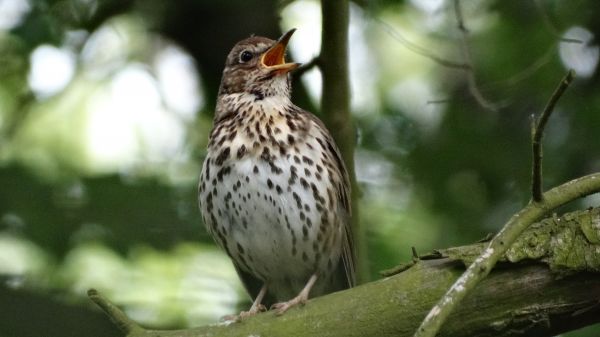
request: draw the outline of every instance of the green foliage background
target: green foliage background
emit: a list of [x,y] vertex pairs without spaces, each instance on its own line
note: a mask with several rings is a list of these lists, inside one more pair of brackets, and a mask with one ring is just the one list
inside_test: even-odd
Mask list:
[[[295,20],[298,10],[319,5],[314,1],[236,0],[228,1],[90,0],[30,0],[18,23],[0,32],[0,302],[0,336],[118,336],[117,332],[85,298],[86,288],[97,287],[142,324],[163,328],[194,326],[213,322],[247,301],[227,258],[213,246],[201,223],[196,200],[196,176],[200,169],[225,55],[236,41],[253,34],[275,37],[292,25],[310,31],[307,21]],[[598,65],[599,5],[594,0],[518,1],[481,0],[462,3],[477,87],[498,109],[486,109],[471,96],[465,71],[440,65],[426,55],[465,62],[452,1],[440,1],[435,10],[428,11],[421,1],[383,1],[353,2],[351,25],[360,35],[350,35],[363,49],[351,49],[350,58],[359,58],[370,79],[353,76],[355,97],[369,97],[370,104],[353,105],[358,141],[356,164],[361,192],[361,220],[366,228],[372,279],[382,270],[409,259],[411,245],[421,253],[436,248],[471,243],[494,231],[529,199],[530,151],[530,115],[539,113],[568,66]],[[157,53],[173,45],[193,59],[200,86],[196,95],[204,97],[193,117],[183,119],[183,144],[176,154],[153,157],[141,150],[130,154],[133,164],[104,166],[93,160],[84,144],[90,131],[86,111],[91,100],[127,66],[135,63],[157,78],[151,65]],[[600,169],[600,86],[598,70],[580,75],[562,99],[547,128],[544,157],[544,186],[548,187]],[[31,53],[44,44],[69,50],[75,57],[75,72],[67,87],[45,98],[30,87]],[[115,29],[127,43],[119,47],[120,61],[100,76],[89,75],[107,64],[86,61],[86,46],[101,29]],[[317,114],[318,100],[302,81],[294,80],[294,101]],[[560,41],[572,27],[580,27],[591,33],[589,41]],[[568,336],[596,336],[600,330],[592,326]],[[598,206],[598,199],[591,198],[571,207]],[[559,52],[575,47],[574,55],[566,61]],[[114,119],[115,128],[124,120]]]

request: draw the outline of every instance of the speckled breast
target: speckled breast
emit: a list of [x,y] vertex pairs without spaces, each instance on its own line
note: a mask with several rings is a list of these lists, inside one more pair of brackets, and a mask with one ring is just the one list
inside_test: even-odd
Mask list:
[[199,198],[203,218],[208,230],[220,246],[225,249],[239,268],[268,283],[276,293],[279,283],[281,288],[296,288],[279,291],[292,293],[300,289],[312,273],[327,274],[337,266],[341,250],[342,222],[337,211],[338,205],[333,172],[326,150],[325,140],[321,138],[318,128],[311,125],[312,121],[288,118],[283,113],[273,116],[265,115],[261,121],[257,114],[253,114],[257,122],[233,118],[215,127],[200,179]]

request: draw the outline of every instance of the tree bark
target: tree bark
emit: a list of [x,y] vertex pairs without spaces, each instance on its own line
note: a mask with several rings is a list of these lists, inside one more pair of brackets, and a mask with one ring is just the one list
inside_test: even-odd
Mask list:
[[[600,208],[571,213],[559,218],[555,216],[533,225],[513,246],[495,270],[468,295],[442,328],[439,336],[551,336],[600,321],[600,273],[600,231],[597,225],[600,221]],[[175,331],[155,331],[136,328],[124,332],[128,337],[279,336],[301,337],[306,336],[332,337],[337,336],[411,336],[431,307],[462,273],[473,257],[479,254],[485,245],[483,243],[438,251],[389,273],[394,275],[355,288],[310,300],[304,308],[293,309],[278,318],[271,312],[258,315],[242,322]]]
[[323,84],[321,106],[324,121],[339,147],[348,170],[352,192],[352,225],[354,242],[357,253],[357,279],[359,283],[367,281],[369,272],[365,233],[359,221],[359,208],[358,200],[359,192],[354,167],[354,150],[356,146],[356,133],[352,120],[350,108],[350,87],[348,49],[349,9],[349,0],[322,0],[322,44],[318,62],[322,74]]

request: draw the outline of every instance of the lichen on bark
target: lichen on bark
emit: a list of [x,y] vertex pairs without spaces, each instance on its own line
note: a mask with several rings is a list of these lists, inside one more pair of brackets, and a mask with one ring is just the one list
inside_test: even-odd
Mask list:
[[[513,263],[524,262],[539,262],[547,264],[552,271],[560,273],[573,273],[583,271],[600,272],[600,207],[591,209],[583,210],[567,213],[560,217],[554,215],[530,226],[515,242],[500,261]],[[444,249],[436,251],[440,256],[460,261],[467,265],[471,264],[481,253],[487,244],[480,243],[474,245]]]

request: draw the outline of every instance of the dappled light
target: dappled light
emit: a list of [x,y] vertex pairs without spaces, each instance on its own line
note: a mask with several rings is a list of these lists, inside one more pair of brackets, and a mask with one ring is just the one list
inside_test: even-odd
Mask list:
[[167,252],[158,251],[146,246],[134,246],[125,258],[116,253],[108,247],[93,243],[77,245],[65,258],[64,263],[54,270],[63,285],[67,285],[72,294],[84,294],[90,287],[95,288],[110,296],[117,299],[119,304],[124,306],[131,317],[148,325],[171,326],[179,325],[196,326],[212,322],[233,311],[243,290],[235,278],[235,272],[225,257],[214,248],[192,244],[182,244]]
[[36,48],[31,55],[31,70],[28,78],[31,89],[39,98],[43,98],[54,95],[64,89],[72,78],[75,71],[75,61],[73,53],[67,50],[63,50],[55,48],[49,45],[43,45]]
[[0,2],[0,30],[9,30],[19,25],[22,21],[24,16],[31,10],[31,6],[28,0],[15,0],[13,1],[4,1]]
[[597,67],[600,56],[600,48],[595,41],[597,39],[592,32],[582,27],[575,26],[568,29],[563,36],[566,39],[570,39],[575,41],[565,41],[561,42],[559,52],[562,60],[566,68],[571,68],[575,70],[578,76],[586,78],[590,77],[594,74]]

